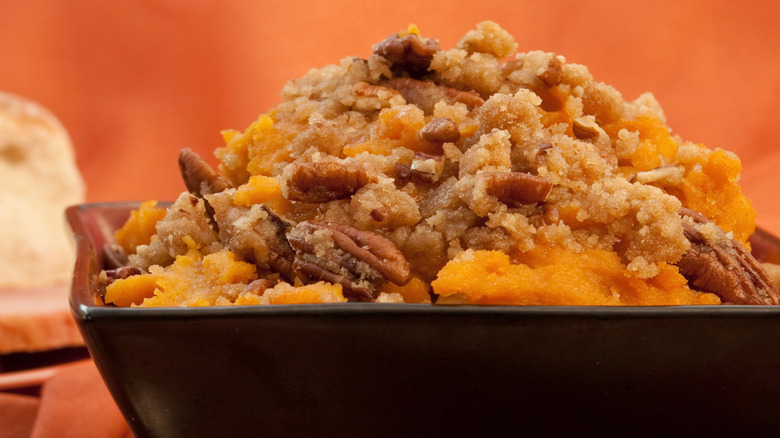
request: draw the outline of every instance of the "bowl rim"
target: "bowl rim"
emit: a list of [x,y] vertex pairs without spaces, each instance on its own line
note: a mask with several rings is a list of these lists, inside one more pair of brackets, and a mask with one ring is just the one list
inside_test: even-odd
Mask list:
[[514,306],[488,305],[443,305],[392,303],[339,303],[317,304],[290,304],[267,306],[218,306],[195,308],[164,307],[156,308],[120,308],[80,303],[72,301],[72,309],[75,315],[85,320],[99,319],[130,320],[141,318],[184,320],[222,319],[227,316],[238,318],[277,316],[317,316],[331,318],[365,316],[421,316],[432,317],[473,316],[488,317],[507,316],[533,318],[542,317],[546,318],[617,319],[629,317],[635,319],[717,317],[731,318],[738,317],[780,317],[780,310],[774,307],[753,305],[645,306],[630,307],[624,306]]
[[[123,308],[110,306],[90,300],[90,290],[78,279],[96,278],[97,257],[93,238],[82,214],[90,210],[128,209],[139,206],[139,201],[121,201],[78,204],[67,208],[65,213],[76,243],[76,258],[69,296],[69,301],[73,315],[79,320],[104,319],[130,320],[141,318],[181,320],[233,317],[240,318],[267,316],[294,316],[351,317],[367,315],[390,315],[442,317],[469,316],[557,317],[589,319],[646,318],[749,317],[780,317],[780,306],[746,305],[675,305],[653,306],[596,306],[486,305],[439,305],[407,303],[341,303],[228,306],[190,307]],[[780,247],[780,238],[758,227],[755,233]],[[159,202],[160,206],[171,202]]]

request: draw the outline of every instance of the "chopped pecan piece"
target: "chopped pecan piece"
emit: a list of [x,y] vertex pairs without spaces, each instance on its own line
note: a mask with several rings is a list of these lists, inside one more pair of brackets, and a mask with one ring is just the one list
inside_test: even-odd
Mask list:
[[538,167],[539,163],[546,159],[548,152],[553,146],[550,142],[545,142],[529,150],[523,159],[516,159],[512,160],[512,170],[521,172],[530,170],[535,167]]
[[433,119],[422,128],[419,133],[420,139],[429,142],[438,142],[442,143],[447,142],[456,142],[460,137],[460,132],[456,123],[449,117]]
[[221,192],[231,187],[227,179],[222,176],[216,171],[201,157],[189,148],[181,149],[178,161],[180,169],[185,185],[190,193],[200,197],[206,194],[212,194]]
[[439,180],[443,174],[444,166],[444,157],[431,155],[419,152],[417,152],[413,161],[410,167],[410,174],[421,181],[429,183],[433,183]]
[[269,279],[264,278],[260,278],[253,281],[248,284],[244,291],[254,293],[262,296],[265,290],[271,288],[275,285],[275,282]]
[[548,223],[555,224],[560,221],[560,212],[556,206],[551,204],[546,203],[543,208],[544,216]]
[[408,72],[412,76],[418,77],[427,73],[429,67],[434,54],[441,49],[437,41],[433,39],[422,38],[418,35],[409,33],[402,37],[398,33],[394,33],[384,40],[375,45],[373,48],[374,53],[383,57],[391,64],[391,69],[396,73]]
[[288,199],[310,203],[321,203],[349,197],[369,182],[369,178],[363,169],[355,165],[336,162],[321,161],[313,163],[301,163],[293,164],[294,170],[288,182]]
[[390,107],[394,104],[405,104],[406,102],[400,92],[394,89],[378,85],[373,85],[366,82],[358,82],[353,87],[353,91],[356,95],[356,99],[352,106],[354,110],[370,112],[380,108]]
[[484,103],[484,99],[475,92],[471,91],[463,91],[426,81],[418,80],[410,78],[392,78],[381,83],[381,85],[394,89],[400,92],[407,101],[418,106],[427,114],[432,114],[435,104],[440,101],[444,101],[449,104],[462,103],[466,105],[470,110],[480,106]]
[[123,266],[118,268],[105,270],[105,276],[106,282],[105,287],[117,280],[124,279],[134,275],[138,275],[141,274],[141,270],[135,267],[131,266]]
[[585,140],[589,139],[598,138],[599,134],[599,128],[596,122],[585,117],[579,117],[574,119],[572,125],[572,130],[575,136],[579,139]]
[[374,209],[370,211],[370,215],[371,219],[377,222],[381,222],[385,220],[389,215],[388,210],[384,208],[380,208],[378,209]]
[[542,202],[546,199],[552,187],[551,181],[545,177],[522,172],[488,172],[480,175],[480,177],[485,179],[487,194],[495,197],[508,206],[512,208],[520,207],[521,205]]
[[536,76],[547,86],[552,87],[560,84],[562,79],[562,70],[563,64],[558,56],[552,56],[548,62],[547,67],[545,71]]
[[[780,304],[780,295],[765,270],[746,248],[730,237],[707,218],[698,212],[683,207],[680,214],[693,218],[695,225],[683,224],[684,235],[691,242],[691,247],[677,264],[680,271],[689,281],[692,286],[700,290],[718,295],[724,303],[733,304],[774,305]],[[706,235],[698,227],[704,224],[711,225],[710,229],[716,229],[717,237]]]
[[358,82],[353,87],[353,91],[357,96],[364,97],[377,97],[388,101],[391,97],[401,94],[397,90],[379,85],[373,85],[366,82]]
[[396,162],[394,165],[395,179],[397,185],[402,186],[410,181],[411,177],[411,165],[407,164],[401,163]]
[[376,286],[385,279],[401,285],[409,281],[411,275],[408,263],[404,256],[390,240],[374,232],[334,223],[305,221],[298,224],[287,236],[289,242],[296,254],[293,266],[297,274],[306,280],[311,277],[340,284],[356,299],[364,301],[375,299]]
[[302,278],[304,282],[308,282],[310,278],[318,279],[324,281],[334,284],[340,284],[348,297],[358,301],[366,301],[370,302],[376,300],[372,288],[360,286],[357,282],[357,279],[352,278],[332,272],[320,266],[314,262],[305,260],[301,258],[296,258],[293,264],[293,268]]
[[554,146],[550,143],[548,141],[537,146],[538,151],[541,153],[545,153]]
[[632,182],[638,182],[643,184],[662,183],[674,184],[680,182],[684,176],[685,170],[682,166],[667,165],[646,171],[638,172],[629,180]]

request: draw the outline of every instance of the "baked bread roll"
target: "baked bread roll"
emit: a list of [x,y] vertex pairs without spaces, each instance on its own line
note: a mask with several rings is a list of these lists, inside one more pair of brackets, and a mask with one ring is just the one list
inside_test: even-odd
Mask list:
[[64,210],[67,206],[84,202],[85,186],[76,166],[73,148],[69,135],[57,118],[40,105],[15,95],[0,92],[0,195],[0,288],[63,285],[69,283],[75,254],[64,217]]

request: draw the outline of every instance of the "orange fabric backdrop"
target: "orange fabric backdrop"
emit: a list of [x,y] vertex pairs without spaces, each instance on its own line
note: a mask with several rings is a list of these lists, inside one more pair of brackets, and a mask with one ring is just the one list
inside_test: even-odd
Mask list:
[[79,165],[87,181],[89,201],[172,198],[182,189],[175,158],[180,147],[191,147],[208,156],[221,144],[220,129],[243,129],[258,115],[280,101],[279,92],[286,80],[351,55],[367,56],[372,44],[414,21],[425,36],[435,37],[448,49],[480,20],[495,20],[516,36],[521,50],[539,49],[561,53],[570,61],[588,65],[596,78],[614,86],[630,99],[649,89],[661,103],[675,132],[687,139],[737,152],[744,159],[744,186],[759,212],[759,223],[780,233],[780,208],[775,201],[775,188],[780,182],[780,155],[775,125],[780,115],[775,103],[780,99],[780,61],[775,55],[780,49],[780,11],[773,0],[735,3],[723,0],[628,2],[623,0],[575,1],[435,1],[403,0],[381,3],[339,0],[318,3],[299,0],[279,2],[247,1],[167,0],[105,1],[30,0],[0,3],[0,89],[31,97],[53,110],[67,126],[76,145]]

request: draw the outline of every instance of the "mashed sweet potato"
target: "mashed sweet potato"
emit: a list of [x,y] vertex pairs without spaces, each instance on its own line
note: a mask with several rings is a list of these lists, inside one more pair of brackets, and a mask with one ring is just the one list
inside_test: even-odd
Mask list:
[[719,298],[715,294],[697,292],[688,288],[686,279],[672,265],[661,265],[659,274],[646,281],[638,278],[628,271],[614,252],[595,249],[577,253],[553,247],[537,247],[533,250],[519,255],[514,260],[504,253],[496,251],[468,250],[461,253],[443,268],[432,285],[441,303],[505,304],[578,305],[657,305],[720,304]]

